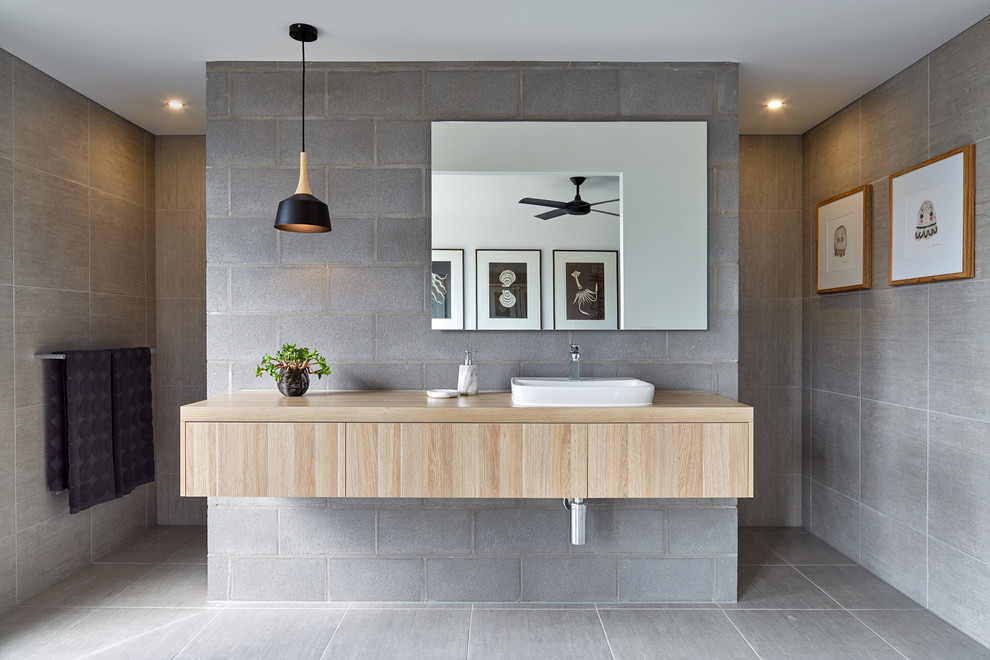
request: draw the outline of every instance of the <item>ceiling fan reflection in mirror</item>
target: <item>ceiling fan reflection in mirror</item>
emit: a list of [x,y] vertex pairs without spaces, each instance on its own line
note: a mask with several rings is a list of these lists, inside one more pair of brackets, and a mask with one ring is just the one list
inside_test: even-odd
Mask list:
[[592,208],[594,206],[619,201],[619,198],[590,203],[581,199],[580,192],[580,186],[586,181],[588,177],[576,176],[570,178],[571,183],[575,185],[576,191],[574,199],[568,202],[542,199],[528,197],[521,199],[518,203],[550,207],[554,210],[538,214],[534,217],[546,220],[565,215],[586,215],[591,212],[595,212],[619,217],[618,213]]

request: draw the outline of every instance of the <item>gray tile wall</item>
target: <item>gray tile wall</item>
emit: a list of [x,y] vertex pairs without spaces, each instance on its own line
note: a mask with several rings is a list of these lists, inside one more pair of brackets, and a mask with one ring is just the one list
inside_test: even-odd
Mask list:
[[179,496],[179,406],[204,399],[206,395],[206,202],[205,165],[206,141],[203,136],[156,136],[155,141],[155,192],[156,233],[155,258],[156,333],[158,345],[156,379],[156,464],[158,472],[157,515],[159,524],[206,524],[206,498],[183,498]]
[[[208,63],[206,286],[208,393],[212,396],[242,389],[273,388],[272,381],[254,379],[253,368],[262,355],[288,341],[316,347],[329,358],[334,375],[310,385],[318,389],[419,389],[451,386],[463,349],[476,351],[482,390],[507,390],[511,376],[552,373],[564,367],[569,342],[579,342],[591,374],[640,376],[665,388],[698,389],[737,397],[739,251],[738,202],[737,66],[732,64],[402,63],[314,63],[307,72],[309,178],[315,195],[329,203],[334,231],[318,235],[290,235],[270,229],[276,204],[294,191],[297,175],[299,69],[290,63]],[[709,331],[698,332],[535,332],[431,331],[425,297],[429,263],[430,121],[457,120],[706,120],[709,124]],[[563,513],[532,502],[480,504],[456,500],[442,506],[413,500],[401,509],[372,502],[350,505],[362,512],[344,514],[339,506],[302,514],[279,505],[279,553],[219,552],[217,548],[269,541],[235,525],[220,537],[211,530],[211,585],[220,585],[216,597],[258,596],[259,588],[244,571],[246,558],[293,559],[286,571],[299,570],[300,589],[314,586],[302,575],[313,566],[288,552],[319,548],[327,562],[312,575],[330,598],[460,600],[691,598],[733,600],[735,577],[723,560],[736,554],[726,537],[736,533],[734,500],[717,519],[690,503],[667,525],[653,517],[650,524],[631,523],[633,512],[600,502],[589,525],[609,525],[607,537],[570,555]],[[674,575],[686,570],[691,577],[676,594],[656,584],[636,597],[629,589],[646,575]],[[585,583],[573,582],[566,566],[596,575]],[[667,549],[671,527],[684,536],[681,550]],[[229,502],[209,506],[210,523],[222,519]],[[364,584],[348,576],[349,569],[368,573]],[[624,563],[616,557],[645,552],[649,556]],[[343,537],[328,537],[326,529],[344,526]],[[702,529],[714,524],[718,533],[708,539]],[[546,562],[548,552],[567,563]]]
[[69,516],[67,495],[48,492],[45,480],[44,434],[48,411],[43,391],[43,363],[33,355],[56,350],[155,345],[155,296],[154,137],[8,53],[0,49],[0,359],[7,366],[0,375],[0,611],[28,599],[155,522],[155,484],[143,486],[127,497]]
[[801,525],[801,405],[802,261],[801,256],[802,144],[799,136],[740,136],[739,313],[739,400],[755,407],[754,458],[754,498],[739,501],[740,524],[762,526]]
[[[990,124],[985,120],[990,88],[990,19],[985,19],[804,135],[804,302],[803,357],[804,419],[804,526],[942,617],[984,643],[990,643],[990,556],[990,537],[990,406],[990,335],[985,331],[990,307],[990,231]],[[889,250],[888,175],[968,143],[976,143],[976,279],[894,287],[888,285]],[[872,290],[821,296],[814,295],[815,204],[866,182],[874,185]]]

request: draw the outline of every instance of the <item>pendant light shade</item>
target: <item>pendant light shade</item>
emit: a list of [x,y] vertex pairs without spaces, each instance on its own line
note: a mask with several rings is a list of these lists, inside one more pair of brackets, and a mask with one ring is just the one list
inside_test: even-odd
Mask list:
[[310,25],[298,23],[290,26],[289,33],[292,38],[302,43],[302,95],[300,171],[299,180],[295,194],[279,203],[274,226],[278,230],[307,233],[331,232],[329,212],[328,206],[313,195],[308,182],[307,165],[307,158],[305,150],[305,43],[315,41],[318,35],[317,29]]

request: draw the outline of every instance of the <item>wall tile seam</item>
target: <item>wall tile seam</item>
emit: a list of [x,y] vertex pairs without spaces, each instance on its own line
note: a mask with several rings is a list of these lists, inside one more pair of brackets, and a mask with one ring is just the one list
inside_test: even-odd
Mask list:
[[[900,519],[895,516],[864,502],[859,502],[862,509],[867,510],[879,516],[923,535],[927,538],[937,538],[930,535],[926,529],[920,529],[911,524]],[[927,529],[927,521],[929,516],[927,511],[930,505],[926,499],[926,513],[925,517]]]

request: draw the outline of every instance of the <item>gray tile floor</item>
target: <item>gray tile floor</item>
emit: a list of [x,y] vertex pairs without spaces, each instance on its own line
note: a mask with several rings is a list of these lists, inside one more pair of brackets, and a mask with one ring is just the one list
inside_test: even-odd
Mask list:
[[989,651],[819,540],[798,530],[743,530],[740,534],[739,603],[722,605],[664,605],[469,603],[462,604],[288,603],[219,603],[206,600],[206,537],[204,528],[165,527],[150,531],[0,618],[0,658],[118,658],[130,660],[137,658],[367,658],[371,659],[412,658],[610,659],[631,658],[910,658],[965,659],[990,658]]

